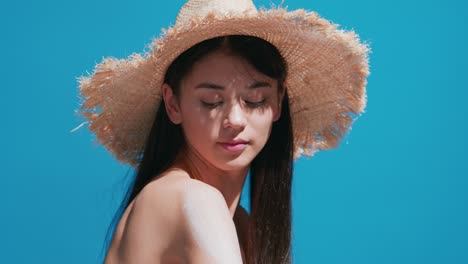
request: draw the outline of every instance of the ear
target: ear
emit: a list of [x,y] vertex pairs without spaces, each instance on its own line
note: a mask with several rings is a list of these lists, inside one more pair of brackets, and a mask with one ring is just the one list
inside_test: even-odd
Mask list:
[[163,103],[165,104],[166,111],[171,121],[175,124],[180,124],[182,121],[181,113],[177,97],[174,94],[172,89],[168,84],[164,83],[161,88],[162,92],[163,99]]
[[287,88],[283,85],[282,89],[278,94],[278,99],[277,106],[276,106],[273,118],[274,123],[277,119],[278,121],[281,115],[282,108],[282,104],[284,97],[286,89]]

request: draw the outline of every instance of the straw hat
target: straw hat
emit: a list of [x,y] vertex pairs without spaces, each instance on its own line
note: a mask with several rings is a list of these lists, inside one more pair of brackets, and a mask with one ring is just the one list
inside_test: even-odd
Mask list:
[[357,34],[352,31],[345,31],[314,13],[303,10],[289,11],[279,8],[257,10],[251,0],[189,0],[181,9],[174,26],[164,31],[162,36],[153,40],[145,54],[133,54],[126,59],[105,58],[100,64],[96,65],[94,73],[79,79],[79,86],[83,102],[79,112],[88,119],[90,130],[96,134],[98,140],[120,161],[135,166],[138,162],[161,100],[161,88],[167,68],[175,58],[195,44],[211,38],[226,35],[245,35],[254,36],[265,40],[276,46],[288,64],[288,76],[286,80],[290,103],[296,158],[302,154],[311,156],[318,150],[336,147],[350,128],[353,122],[364,110],[366,103],[366,79],[369,74],[368,59],[369,48],[365,43],[361,43]]

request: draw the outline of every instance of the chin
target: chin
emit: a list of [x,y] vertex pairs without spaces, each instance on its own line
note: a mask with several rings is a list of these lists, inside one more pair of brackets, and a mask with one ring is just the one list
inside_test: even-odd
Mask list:
[[228,158],[223,160],[218,158],[218,167],[223,170],[228,171],[235,171],[242,170],[248,168],[253,160],[253,159],[257,156],[252,153],[243,153],[238,156],[230,159]]

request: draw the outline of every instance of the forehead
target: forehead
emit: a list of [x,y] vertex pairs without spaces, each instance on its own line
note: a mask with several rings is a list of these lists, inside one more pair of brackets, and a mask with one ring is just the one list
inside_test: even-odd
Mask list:
[[210,82],[218,84],[222,86],[227,86],[234,83],[247,85],[257,81],[267,82],[274,84],[276,80],[258,71],[243,58],[237,55],[231,54],[225,51],[220,50],[211,53],[205,56],[195,63],[184,79],[182,83],[189,86],[195,86],[200,83],[209,81]]

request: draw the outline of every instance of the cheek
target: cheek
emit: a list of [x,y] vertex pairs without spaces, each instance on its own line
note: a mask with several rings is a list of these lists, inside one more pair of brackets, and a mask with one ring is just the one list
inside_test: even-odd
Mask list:
[[269,137],[273,121],[273,112],[272,114],[271,110],[260,115],[255,115],[251,117],[250,124],[253,135],[255,135],[254,139],[255,139],[259,142],[257,143],[264,145]]
[[191,107],[182,108],[182,125],[183,129],[187,132],[185,137],[197,140],[201,140],[208,139],[216,135],[217,131],[217,123],[215,117],[206,112],[202,107],[195,105]]

